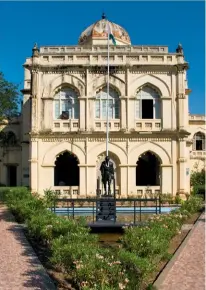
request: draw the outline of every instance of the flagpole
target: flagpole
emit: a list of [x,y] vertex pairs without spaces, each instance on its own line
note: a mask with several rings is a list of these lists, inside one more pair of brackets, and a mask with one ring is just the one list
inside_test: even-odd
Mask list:
[[[106,156],[108,156],[108,151],[109,135],[109,27],[108,27],[107,31],[108,37],[108,47],[107,64],[107,103],[106,101],[107,109],[107,118],[106,135]],[[107,25],[109,26],[109,22],[107,20]]]

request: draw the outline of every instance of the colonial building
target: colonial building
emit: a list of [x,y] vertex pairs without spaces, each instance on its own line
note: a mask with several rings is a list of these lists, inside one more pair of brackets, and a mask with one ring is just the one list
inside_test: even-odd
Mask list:
[[[22,112],[20,117],[7,124],[4,122],[0,125],[6,141],[1,141],[0,162],[0,183],[7,185],[23,185],[30,186],[33,192],[43,193],[46,188],[60,191],[64,194],[90,196],[95,194],[100,164],[105,156],[106,146],[107,65],[108,59],[107,36],[105,32],[106,20],[104,16],[100,20],[90,26],[80,35],[78,45],[74,46],[44,46],[39,48],[35,45],[32,52],[32,57],[27,58],[24,64],[24,82]],[[173,194],[190,192],[190,171],[204,167],[205,157],[205,116],[189,114],[188,104],[190,90],[187,83],[188,63],[185,59],[182,46],[179,44],[175,52],[169,52],[167,46],[140,46],[132,45],[129,35],[121,26],[110,22],[111,29],[117,42],[116,46],[110,43],[109,106],[109,155],[114,164],[116,181],[116,192],[121,195],[140,195],[146,193],[156,193],[160,192]]]

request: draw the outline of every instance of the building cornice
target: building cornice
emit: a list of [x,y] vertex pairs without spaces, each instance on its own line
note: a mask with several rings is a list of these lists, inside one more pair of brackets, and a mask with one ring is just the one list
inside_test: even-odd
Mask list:
[[[141,132],[137,131],[129,132],[125,132],[121,131],[114,132],[110,131],[110,138],[126,139],[142,139],[149,138],[166,139],[170,140],[175,138],[176,139],[184,139],[191,134],[187,131],[181,130],[183,131],[171,130],[166,130],[151,132]],[[30,132],[30,137],[40,139],[45,138],[50,139],[57,138],[61,139],[68,138],[73,138],[71,139],[79,138],[81,139],[90,138],[95,140],[95,138],[101,138],[105,139],[107,137],[106,136],[105,132],[99,131],[100,132],[96,131],[90,132],[92,131],[85,132],[87,131],[81,132],[53,132],[49,130],[48,131]]]

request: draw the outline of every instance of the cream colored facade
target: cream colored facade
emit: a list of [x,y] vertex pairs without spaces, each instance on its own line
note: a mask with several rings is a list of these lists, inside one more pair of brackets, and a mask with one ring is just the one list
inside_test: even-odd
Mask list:
[[[17,177],[16,184],[30,186],[32,191],[42,193],[47,189],[57,190],[66,195],[90,196],[95,194],[100,164],[105,155],[106,147],[106,134],[105,101],[107,78],[107,37],[104,32],[105,19],[104,18],[91,26],[81,35],[77,46],[42,46],[39,50],[35,44],[31,57],[27,58],[24,67],[24,82],[22,112],[21,117],[8,124],[2,124],[2,130],[7,131],[13,131],[19,141],[18,146],[10,146],[5,149],[1,148],[0,182],[9,186],[9,166],[17,166]],[[168,52],[168,46],[133,46],[126,31],[117,25],[110,23],[112,31],[117,40],[117,46],[110,44],[110,72],[109,81],[110,87],[109,154],[115,166],[116,190],[122,196],[143,194],[147,191],[153,193],[161,192],[174,194],[190,192],[190,176],[191,170],[200,170],[205,165],[205,116],[189,114],[189,91],[187,81],[187,74],[188,64],[184,57],[182,47],[178,46],[177,51],[173,53]],[[76,158],[77,170],[62,161],[57,173],[56,162],[58,157],[71,159],[71,153]],[[70,155],[62,155],[65,151]]]

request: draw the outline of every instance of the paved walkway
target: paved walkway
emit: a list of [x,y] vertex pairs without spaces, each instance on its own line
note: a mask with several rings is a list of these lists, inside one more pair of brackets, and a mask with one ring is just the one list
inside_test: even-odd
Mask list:
[[200,217],[195,225],[187,237],[165,269],[154,284],[158,290],[205,290],[205,212]]
[[24,235],[20,225],[15,222],[14,221],[12,216],[6,208],[0,205],[0,290],[22,290],[26,289],[35,290],[54,290],[56,289],[54,285],[47,274]]

